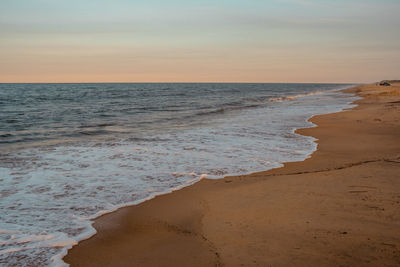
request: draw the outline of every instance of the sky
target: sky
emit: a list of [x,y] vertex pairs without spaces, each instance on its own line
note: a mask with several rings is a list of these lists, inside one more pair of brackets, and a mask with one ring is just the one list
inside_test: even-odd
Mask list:
[[196,0],[34,0],[0,0],[0,82],[314,82],[357,83],[372,82],[385,79],[400,79],[400,0]]

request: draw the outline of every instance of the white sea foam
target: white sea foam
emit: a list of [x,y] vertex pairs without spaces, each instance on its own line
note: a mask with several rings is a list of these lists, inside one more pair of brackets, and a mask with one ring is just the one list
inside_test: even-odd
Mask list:
[[313,138],[301,136],[294,133],[294,129],[314,126],[306,120],[315,114],[334,112],[350,107],[349,103],[356,99],[337,92],[317,93],[291,97],[290,101],[283,103],[272,103],[266,107],[244,110],[229,116],[215,118],[208,127],[200,127],[177,133],[159,134],[151,142],[122,140],[117,143],[88,144],[35,148],[8,155],[13,163],[9,166],[0,167],[1,191],[0,214],[0,265],[12,265],[17,263],[24,265],[49,265],[60,266],[64,265],[62,258],[70,247],[78,241],[91,236],[96,232],[91,225],[94,218],[122,207],[138,203],[164,193],[179,189],[205,178],[214,179],[229,175],[237,175],[279,167],[283,162],[304,160],[317,148]]
[[269,98],[269,101],[272,102],[278,102],[294,100],[300,98],[308,96],[311,96],[325,94],[329,92],[333,92],[337,90],[331,90],[329,91],[317,91],[304,94],[300,94],[287,96],[277,97],[273,97]]

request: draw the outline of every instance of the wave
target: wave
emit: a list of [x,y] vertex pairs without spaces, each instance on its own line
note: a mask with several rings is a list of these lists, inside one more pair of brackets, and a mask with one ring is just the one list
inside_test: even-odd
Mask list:
[[269,98],[269,102],[274,102],[291,101],[300,98],[310,96],[319,95],[324,93],[329,92],[329,90],[327,91],[317,91],[309,93],[304,94],[292,95],[288,96],[276,97]]
[[115,123],[99,123],[101,124],[87,125],[83,125],[77,127],[79,128],[90,128],[103,127],[114,126],[117,124]]
[[212,110],[208,111],[200,112],[196,113],[195,116],[203,116],[208,115],[219,114],[224,113],[230,111],[234,111],[246,109],[251,108],[255,108],[263,106],[263,104],[247,104],[249,105],[235,106],[225,107]]

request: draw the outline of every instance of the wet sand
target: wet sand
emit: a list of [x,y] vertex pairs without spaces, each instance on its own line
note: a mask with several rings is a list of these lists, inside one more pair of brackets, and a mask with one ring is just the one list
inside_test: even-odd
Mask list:
[[353,109],[337,113],[315,116],[310,120],[319,127],[297,130],[299,134],[312,136],[318,139],[318,148],[309,159],[301,162],[287,163],[284,167],[243,176],[229,177],[218,180],[203,180],[193,185],[172,193],[160,196],[135,206],[124,208],[98,218],[94,224],[97,234],[73,247],[64,260],[72,266],[400,266],[400,83],[390,86],[364,85],[347,90],[363,97]]

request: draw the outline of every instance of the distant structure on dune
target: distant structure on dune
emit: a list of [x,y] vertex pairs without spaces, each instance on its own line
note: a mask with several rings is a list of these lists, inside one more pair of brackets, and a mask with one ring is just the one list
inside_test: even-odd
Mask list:
[[378,84],[381,86],[389,86],[392,85],[388,82],[390,81],[384,81],[386,80],[382,81]]

